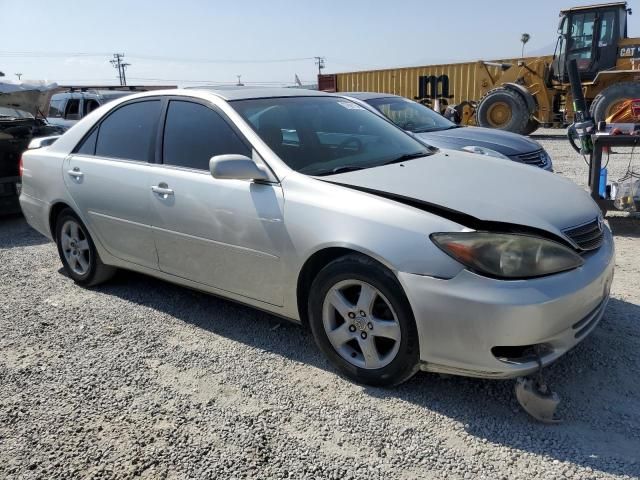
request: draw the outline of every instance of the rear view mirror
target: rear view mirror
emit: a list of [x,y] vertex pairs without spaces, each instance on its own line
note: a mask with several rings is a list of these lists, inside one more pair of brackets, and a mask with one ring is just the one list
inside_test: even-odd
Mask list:
[[269,175],[265,168],[256,164],[253,160],[246,156],[237,154],[228,154],[226,155],[218,155],[211,158],[209,162],[210,172],[213,177],[217,179],[257,180],[269,181]]

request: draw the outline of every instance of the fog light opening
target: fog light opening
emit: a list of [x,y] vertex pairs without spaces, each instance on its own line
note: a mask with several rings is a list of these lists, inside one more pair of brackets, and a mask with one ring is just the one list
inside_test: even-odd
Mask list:
[[522,364],[536,361],[538,355],[542,358],[553,352],[550,346],[545,344],[532,344],[534,345],[512,346],[496,346],[491,349],[491,353],[500,361],[507,363],[511,363]]

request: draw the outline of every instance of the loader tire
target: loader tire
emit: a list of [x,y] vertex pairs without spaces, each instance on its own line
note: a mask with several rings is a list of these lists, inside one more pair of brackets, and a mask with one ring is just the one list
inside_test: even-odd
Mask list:
[[631,99],[640,98],[640,82],[622,82],[610,86],[601,91],[594,99],[590,107],[590,113],[595,122],[604,121],[609,117],[618,111],[624,102]]
[[482,127],[493,128],[504,130],[520,134],[525,134],[530,117],[529,111],[525,101],[520,94],[514,91],[500,87],[488,92],[486,96],[480,101],[476,114],[478,125]]

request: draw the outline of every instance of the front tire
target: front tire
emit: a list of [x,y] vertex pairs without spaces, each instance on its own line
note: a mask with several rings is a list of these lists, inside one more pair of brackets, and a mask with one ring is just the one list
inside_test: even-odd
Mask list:
[[377,386],[388,386],[400,384],[415,374],[419,365],[419,345],[416,325],[411,307],[396,277],[386,268],[369,258],[358,255],[350,255],[334,260],[322,269],[312,283],[309,299],[309,311],[310,327],[317,345],[330,361],[341,373],[355,382]]
[[527,129],[529,123],[530,115],[525,101],[521,95],[511,90],[502,87],[489,91],[479,104],[476,113],[477,122],[480,127],[493,128],[509,131],[514,133],[523,134]]
[[590,108],[590,113],[596,124],[600,121],[607,121],[608,118],[618,112],[626,100],[640,98],[640,82],[620,82],[606,88],[595,97]]
[[55,237],[59,255],[66,272],[77,284],[87,287],[96,285],[109,279],[114,275],[116,268],[103,264],[86,227],[71,209],[65,209],[59,215],[56,222]]

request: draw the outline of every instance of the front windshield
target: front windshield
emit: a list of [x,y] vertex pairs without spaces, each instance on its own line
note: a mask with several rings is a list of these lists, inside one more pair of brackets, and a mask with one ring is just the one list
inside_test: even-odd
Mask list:
[[367,109],[345,98],[328,97],[293,97],[240,100],[229,102],[233,107],[253,128],[265,143],[292,169],[310,175],[324,175],[378,166],[400,160],[424,156],[433,153],[429,148]]
[[425,106],[416,102],[400,97],[385,97],[367,100],[367,103],[374,107],[397,125],[405,130],[417,133],[455,128],[457,125]]

